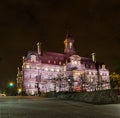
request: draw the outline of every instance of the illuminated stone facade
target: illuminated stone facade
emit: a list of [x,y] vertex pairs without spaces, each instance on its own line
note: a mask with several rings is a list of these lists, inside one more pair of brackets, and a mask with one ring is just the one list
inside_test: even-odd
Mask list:
[[[48,52],[43,52],[41,55],[41,47],[38,42],[37,47],[37,51],[29,51],[26,57],[23,58],[23,62],[21,74],[20,73],[20,69],[17,75],[17,80],[18,88],[22,86],[24,90],[27,94],[32,95],[36,94],[40,91],[42,93],[53,91],[59,92],[60,91],[89,91],[102,90],[109,89],[110,87],[109,70],[107,70],[104,64],[96,62],[94,53],[92,53],[92,58],[81,57],[75,53],[74,45],[74,41],[71,36],[68,35],[65,40],[64,43],[65,47],[64,49],[64,53]],[[21,78],[19,75],[21,76],[22,75],[22,81],[18,82]]]

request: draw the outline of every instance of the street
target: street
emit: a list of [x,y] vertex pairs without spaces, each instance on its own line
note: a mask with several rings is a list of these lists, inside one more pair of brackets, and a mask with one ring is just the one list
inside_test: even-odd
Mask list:
[[120,118],[120,104],[101,105],[93,105],[85,103],[62,100],[57,100],[54,98],[47,98],[32,96],[26,96],[21,97],[19,96],[14,97],[10,96],[4,96],[0,97],[0,118]]

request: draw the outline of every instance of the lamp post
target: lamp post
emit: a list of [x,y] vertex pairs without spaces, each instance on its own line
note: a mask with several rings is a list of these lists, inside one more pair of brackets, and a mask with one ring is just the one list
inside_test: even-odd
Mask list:
[[73,76],[69,76],[68,79],[69,91],[69,92],[73,92],[73,85],[74,79],[73,81]]
[[8,85],[8,94],[11,95],[16,95],[15,84],[13,82],[9,82]]
[[71,81],[69,77],[68,80],[69,91],[70,93],[70,81]]

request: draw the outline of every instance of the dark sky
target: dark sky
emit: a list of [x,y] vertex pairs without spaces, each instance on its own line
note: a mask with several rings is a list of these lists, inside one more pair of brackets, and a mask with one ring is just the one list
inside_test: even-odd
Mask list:
[[72,34],[75,41],[75,48],[77,53],[81,56],[86,56],[90,57],[91,53],[94,52],[96,53],[96,59],[105,63],[112,73],[114,71],[120,67],[120,0],[1,0],[0,3],[0,86],[6,86],[9,81],[16,79],[17,67],[22,65],[22,56],[27,54],[27,51],[32,50],[36,50],[36,43],[41,40],[44,50],[47,50],[59,52],[63,52],[64,45],[62,44],[65,38],[67,30]]

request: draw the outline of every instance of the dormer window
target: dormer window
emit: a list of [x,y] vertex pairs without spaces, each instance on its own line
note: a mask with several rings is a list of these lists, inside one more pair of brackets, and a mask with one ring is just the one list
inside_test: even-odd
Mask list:
[[61,61],[59,61],[59,65],[61,65]]
[[70,57],[71,64],[76,65],[80,65],[80,56],[76,55],[74,55]]
[[31,55],[31,62],[36,62],[36,56],[35,55]]
[[56,61],[54,61],[54,64],[56,64]]
[[50,63],[50,60],[48,60],[48,63]]

